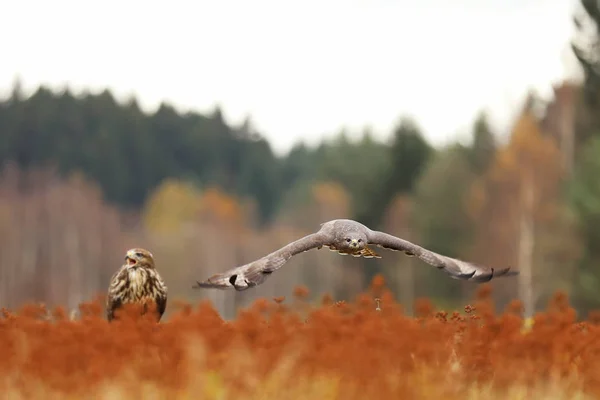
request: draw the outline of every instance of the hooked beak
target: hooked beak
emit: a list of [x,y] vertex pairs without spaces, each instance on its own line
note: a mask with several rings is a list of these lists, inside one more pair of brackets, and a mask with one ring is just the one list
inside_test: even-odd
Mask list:
[[135,259],[134,259],[128,256],[126,256],[125,259],[126,263],[128,266],[132,266],[138,263],[137,262]]
[[356,239],[352,239],[351,244],[352,247],[357,247],[358,245],[358,240]]

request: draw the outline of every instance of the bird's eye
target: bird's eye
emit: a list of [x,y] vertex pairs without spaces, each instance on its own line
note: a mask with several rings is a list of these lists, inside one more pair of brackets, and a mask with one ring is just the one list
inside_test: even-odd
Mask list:
[[346,238],[346,242],[350,243],[351,241],[351,239],[350,238]]
[[358,239],[359,244],[361,241],[362,243],[362,239]]
[[134,254],[137,255],[135,256],[141,258],[142,257],[142,253],[138,253]]

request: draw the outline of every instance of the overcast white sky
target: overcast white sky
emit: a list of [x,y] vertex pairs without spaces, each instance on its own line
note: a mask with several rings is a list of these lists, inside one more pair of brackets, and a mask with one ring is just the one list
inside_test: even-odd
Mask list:
[[267,137],[279,154],[300,139],[313,144],[345,126],[356,132],[369,125],[378,137],[386,137],[401,115],[413,115],[433,143],[445,143],[469,126],[475,114],[484,107],[490,110],[494,121],[504,128],[529,87],[548,94],[551,84],[574,72],[564,61],[572,31],[573,0],[317,0],[283,1],[279,0],[149,1],[66,1],[5,0],[0,11],[0,90],[7,91],[18,74],[28,91],[43,83],[59,88],[67,84],[75,90],[110,88],[120,99],[135,93],[144,109],[153,112],[163,99],[182,110],[210,111],[219,102],[230,122],[237,123],[250,113],[258,130]]

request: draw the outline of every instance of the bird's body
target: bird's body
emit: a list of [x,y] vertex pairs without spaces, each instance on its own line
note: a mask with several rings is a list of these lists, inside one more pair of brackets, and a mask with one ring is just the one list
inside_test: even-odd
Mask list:
[[159,321],[162,316],[166,308],[167,298],[167,287],[156,269],[152,254],[148,250],[136,248],[128,251],[125,257],[125,264],[112,276],[109,288],[106,307],[107,318],[110,322],[115,317],[114,312],[124,304],[141,304],[154,303],[156,307],[157,317]]
[[510,268],[496,269],[467,262],[438,254],[412,243],[386,233],[372,230],[357,221],[346,219],[336,219],[322,224],[318,231],[292,242],[273,252],[255,261],[212,276],[203,282],[198,282],[194,288],[209,288],[226,289],[233,288],[239,291],[248,289],[264,282],[268,276],[281,267],[294,255],[316,248],[326,247],[343,255],[368,258],[382,258],[368,246],[372,245],[396,251],[401,251],[410,256],[415,256],[423,261],[448,273],[452,278],[480,282],[490,281],[495,276],[509,276],[518,274],[518,271],[510,271]]

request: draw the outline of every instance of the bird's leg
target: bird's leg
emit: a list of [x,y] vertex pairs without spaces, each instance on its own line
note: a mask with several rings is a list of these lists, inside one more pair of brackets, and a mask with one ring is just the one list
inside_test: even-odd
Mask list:
[[375,301],[377,305],[376,307],[376,311],[381,311],[380,304],[380,300],[379,298],[375,298]]
[[361,255],[365,258],[381,258],[381,256],[375,252],[370,248],[365,246],[359,253]]

